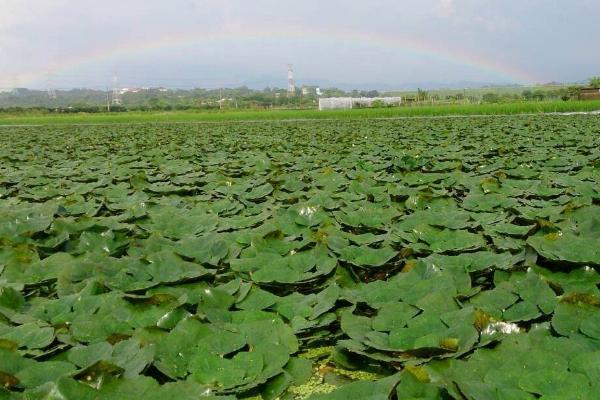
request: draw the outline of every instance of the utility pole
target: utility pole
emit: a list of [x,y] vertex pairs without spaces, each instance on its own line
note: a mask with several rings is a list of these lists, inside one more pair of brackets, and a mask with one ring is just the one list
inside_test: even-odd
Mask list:
[[107,87],[106,89],[106,98],[107,112],[110,113],[110,91]]
[[118,87],[118,78],[116,74],[113,77],[113,83],[112,100],[112,104],[118,106],[122,104],[121,96],[120,95],[120,91]]
[[219,95],[219,109],[222,110],[223,108],[223,99],[222,88],[220,88]]

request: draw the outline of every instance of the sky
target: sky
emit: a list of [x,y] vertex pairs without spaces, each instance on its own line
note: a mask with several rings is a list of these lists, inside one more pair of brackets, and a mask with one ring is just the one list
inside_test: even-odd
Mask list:
[[41,88],[51,85],[57,88],[85,87],[102,88],[113,86],[113,76],[117,74],[119,87],[160,86],[175,88],[236,86],[247,85],[251,87],[286,86],[288,64],[293,64],[297,85],[402,87],[426,83],[453,84],[458,85],[468,82],[495,83],[516,83],[577,82],[600,73],[599,22],[600,0],[294,0],[168,0],[0,0],[0,88],[24,87]]

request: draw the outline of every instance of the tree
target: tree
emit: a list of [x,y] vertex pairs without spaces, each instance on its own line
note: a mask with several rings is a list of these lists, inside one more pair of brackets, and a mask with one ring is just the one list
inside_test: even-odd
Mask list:
[[592,87],[596,88],[600,88],[600,76],[596,76],[589,79],[589,85]]
[[155,110],[161,110],[166,104],[163,100],[155,96],[149,99],[148,102],[151,108]]
[[417,94],[417,100],[423,100],[423,101],[427,99],[429,95],[430,94],[426,91],[419,88],[418,87]]
[[581,94],[581,87],[577,86],[569,86],[567,89],[568,97],[569,95],[570,99],[578,100],[580,98]]
[[546,98],[546,95],[544,91],[538,89],[533,92],[533,98],[537,100],[542,101]]
[[370,91],[362,91],[359,93],[360,97],[365,97],[370,98],[379,97],[379,92],[376,90],[372,90]]
[[490,92],[489,93],[485,93],[482,97],[482,100],[487,103],[498,103],[500,100],[500,96],[498,96],[498,94]]

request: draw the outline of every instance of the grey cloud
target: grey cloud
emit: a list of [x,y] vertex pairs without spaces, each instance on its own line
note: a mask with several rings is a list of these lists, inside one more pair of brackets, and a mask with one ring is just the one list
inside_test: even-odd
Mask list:
[[[102,2],[87,0],[1,0],[0,27],[0,88],[13,74],[28,76],[30,85],[43,84],[36,76],[53,64],[126,43],[143,43],[157,40],[168,35],[182,35],[228,29],[239,32],[239,40],[204,42],[139,54],[125,55],[64,71],[56,79],[70,85],[80,85],[99,80],[99,72],[117,68],[134,83],[141,84],[145,81],[157,83],[163,78],[166,84],[175,85],[197,79],[199,83],[221,81],[278,80],[288,62],[295,63],[298,76],[315,81],[380,82],[392,85],[414,81],[511,80],[484,70],[387,45],[336,38],[286,35],[288,28],[337,32],[351,31],[361,35],[391,38],[386,42],[393,42],[395,37],[410,38],[452,51],[463,52],[492,63],[505,64],[546,80],[573,81],[600,73],[600,54],[596,51],[600,28],[595,18],[600,14],[600,2],[592,0],[550,2],[545,0],[405,0],[341,1],[223,0],[219,2],[200,0],[106,0]],[[244,33],[258,30],[273,31],[270,38],[244,39]]]

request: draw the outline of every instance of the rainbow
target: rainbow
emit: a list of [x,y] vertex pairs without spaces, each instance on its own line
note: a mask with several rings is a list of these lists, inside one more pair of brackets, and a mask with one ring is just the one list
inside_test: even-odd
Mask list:
[[44,79],[48,73],[58,75],[78,70],[99,63],[131,56],[155,53],[163,50],[205,43],[214,43],[231,41],[248,42],[275,39],[315,40],[321,42],[348,45],[356,44],[396,51],[403,51],[421,57],[429,57],[445,63],[469,67],[515,83],[537,83],[543,80],[525,71],[497,60],[488,59],[465,50],[442,47],[437,44],[405,36],[371,33],[365,33],[348,30],[320,30],[313,27],[286,27],[272,29],[248,29],[232,28],[200,32],[188,32],[181,34],[172,34],[145,41],[136,41],[120,43],[112,47],[98,49],[55,63],[42,71],[26,71],[19,74],[20,82],[26,84]]

